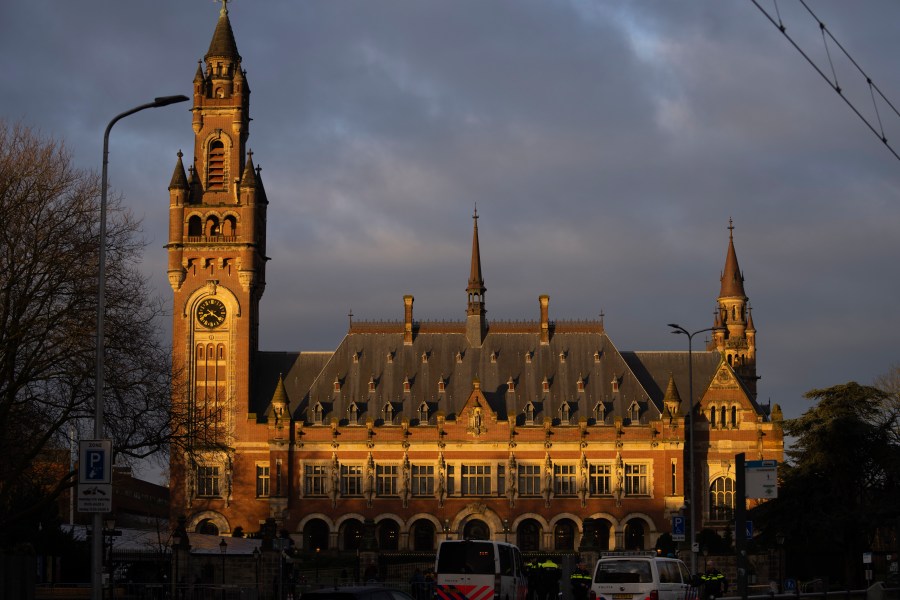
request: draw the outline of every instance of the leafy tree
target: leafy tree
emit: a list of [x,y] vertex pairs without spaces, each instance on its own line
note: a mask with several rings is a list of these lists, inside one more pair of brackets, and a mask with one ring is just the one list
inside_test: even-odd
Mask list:
[[[12,531],[12,525],[25,517],[36,518],[74,479],[68,451],[76,439],[93,437],[100,178],[97,174],[75,168],[63,143],[41,137],[29,128],[0,121],[0,457],[0,532]],[[108,208],[104,399],[106,430],[120,464],[156,454],[170,442],[179,443],[184,410],[170,404],[171,360],[168,348],[160,343],[157,323],[163,313],[161,301],[154,300],[146,280],[138,270],[143,243],[139,238],[139,224],[123,206],[119,195],[109,195]]]
[[804,395],[817,403],[799,418],[784,421],[785,435],[796,440],[786,452],[787,462],[781,468],[778,498],[752,509],[751,518],[758,524],[770,544],[778,533],[785,536],[787,550],[798,576],[820,576],[828,573],[848,584],[859,582],[860,553],[872,549],[872,545],[886,524],[894,524],[900,511],[900,449],[898,445],[897,397],[877,387],[850,382],[825,389],[814,389]]

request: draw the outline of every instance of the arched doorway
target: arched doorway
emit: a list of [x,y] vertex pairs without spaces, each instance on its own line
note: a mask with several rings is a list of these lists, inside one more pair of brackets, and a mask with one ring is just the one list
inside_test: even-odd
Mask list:
[[324,550],[328,549],[329,541],[329,528],[326,522],[321,519],[312,519],[305,524],[303,531],[303,549],[310,550],[320,549]]
[[347,551],[354,551],[359,549],[363,533],[363,525],[359,520],[351,519],[346,521],[342,524],[340,529],[341,549]]
[[625,550],[641,550],[645,549],[645,525],[643,521],[639,519],[632,519],[625,525],[624,538],[623,542]]
[[516,531],[516,543],[522,551],[536,551],[540,549],[541,526],[535,519],[526,519],[519,524]]
[[558,551],[569,551],[574,550],[575,524],[571,519],[562,519],[555,524],[554,533],[554,549]]
[[487,524],[483,521],[477,519],[473,519],[466,523],[463,530],[463,535],[464,539],[479,540],[490,540],[490,530]]
[[197,524],[196,528],[196,532],[201,534],[214,535],[219,535],[219,528],[215,525],[213,521],[209,519],[204,519]]
[[378,546],[380,550],[398,550],[399,546],[399,526],[394,520],[387,519],[380,522],[377,527],[377,532]]
[[603,519],[597,519],[596,521],[594,542],[599,551],[610,551],[610,535],[612,528],[610,521]]
[[435,527],[433,523],[425,519],[420,519],[413,524],[411,530],[412,550],[417,551],[431,551],[435,549]]

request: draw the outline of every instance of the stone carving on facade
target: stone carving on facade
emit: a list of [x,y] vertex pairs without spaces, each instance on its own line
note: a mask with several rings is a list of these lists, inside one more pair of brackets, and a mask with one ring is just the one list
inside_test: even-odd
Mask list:
[[370,509],[373,505],[373,500],[375,493],[375,468],[374,459],[370,451],[366,464],[363,485],[363,494],[366,500],[367,506]]
[[616,506],[621,506],[624,492],[624,467],[621,453],[617,452],[615,464],[615,481],[613,490],[613,494],[616,500]]
[[508,499],[510,507],[515,507],[516,500],[518,496],[517,481],[517,464],[514,453],[510,453],[509,459],[507,464],[506,479],[507,483],[505,492]]
[[407,452],[404,452],[404,456],[401,468],[401,473],[399,485],[399,494],[401,498],[403,507],[407,509],[411,490],[410,484],[411,474],[411,469]]
[[553,465],[549,453],[546,453],[544,468],[542,490],[542,495],[545,502],[545,507],[549,507],[554,494],[553,487],[554,480],[553,475]]
[[330,469],[330,483],[328,492],[332,502],[332,508],[336,507],[337,501],[340,494],[340,464],[337,455],[334,451],[332,454],[332,461]]
[[439,507],[443,507],[446,496],[446,465],[444,460],[443,451],[439,455],[437,467],[437,484],[435,490],[435,497],[437,498]]
[[587,459],[585,454],[582,451],[579,469],[579,475],[577,493],[581,501],[581,506],[585,508],[587,499],[589,495],[589,468]]

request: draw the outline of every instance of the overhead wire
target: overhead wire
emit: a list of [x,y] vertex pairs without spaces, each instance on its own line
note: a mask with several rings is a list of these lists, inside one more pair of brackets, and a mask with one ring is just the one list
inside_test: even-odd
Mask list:
[[[756,0],[750,0],[782,34],[813,68],[844,101],[891,153],[896,158],[900,161],[900,155],[888,141],[878,106],[878,97],[900,120],[900,112],[831,32],[824,23],[809,7],[804,0],[799,0],[800,3],[817,23],[821,32],[825,51],[832,74],[832,79],[826,73],[792,37],[787,31],[778,4],[778,0],[773,0],[775,17]],[[871,122],[844,92],[838,82],[837,72],[828,43],[829,38],[865,80],[868,85],[875,112],[878,128]]]

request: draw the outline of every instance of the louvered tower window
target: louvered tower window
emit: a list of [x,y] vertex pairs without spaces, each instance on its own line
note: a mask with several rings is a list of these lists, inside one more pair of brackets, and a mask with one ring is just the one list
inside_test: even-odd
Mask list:
[[220,141],[216,141],[211,144],[209,149],[208,170],[208,187],[212,189],[216,188],[220,189],[225,187],[225,151],[224,144]]

